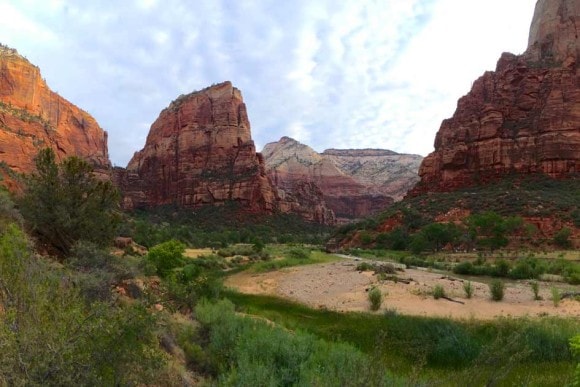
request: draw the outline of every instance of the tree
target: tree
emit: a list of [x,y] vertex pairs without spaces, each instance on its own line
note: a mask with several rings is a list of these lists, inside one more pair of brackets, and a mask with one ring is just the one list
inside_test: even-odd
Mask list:
[[430,223],[422,228],[420,232],[423,236],[429,247],[436,251],[440,251],[447,243],[456,243],[461,235],[461,230],[455,224],[449,223],[445,224],[439,223]]
[[105,246],[111,242],[119,223],[118,211],[119,193],[110,181],[100,181],[93,174],[93,169],[89,163],[77,157],[69,157],[57,164],[53,149],[47,148],[40,151],[35,159],[36,171],[26,176],[26,190],[20,201],[21,212],[31,232],[45,248],[59,256],[68,256],[74,243],[80,240],[88,241],[100,246]]
[[183,265],[184,263],[185,244],[175,240],[169,240],[171,241],[164,242],[151,248],[148,253],[147,258],[151,263],[155,265],[156,271],[160,276],[165,277],[174,269]]

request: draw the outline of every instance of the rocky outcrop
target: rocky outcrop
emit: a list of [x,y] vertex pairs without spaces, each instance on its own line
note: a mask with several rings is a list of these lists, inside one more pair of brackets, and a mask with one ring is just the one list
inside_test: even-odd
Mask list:
[[306,183],[313,184],[319,187],[329,208],[333,210],[337,217],[343,220],[350,220],[368,216],[381,210],[394,202],[393,196],[399,199],[418,178],[416,173],[421,157],[413,155],[401,155],[391,151],[367,149],[363,150],[326,150],[321,155],[311,148],[288,137],[283,137],[277,142],[267,144],[262,152],[266,161],[266,170],[282,196],[294,192],[297,185]]
[[423,162],[419,171],[421,180],[411,193],[416,194],[432,191],[448,191],[478,183],[485,183],[507,175],[541,173],[558,179],[580,173],[580,78],[578,74],[578,63],[580,50],[577,29],[580,24],[580,0],[538,0],[531,26],[528,49],[520,56],[504,53],[498,62],[496,72],[487,72],[474,83],[470,92],[459,100],[457,108],[452,118],[444,120],[435,138],[434,151]]
[[149,207],[170,204],[192,208],[207,205],[220,205],[227,201],[236,201],[246,210],[261,212],[272,212],[276,210],[278,198],[264,170],[263,158],[256,153],[250,130],[250,124],[241,92],[228,81],[197,92],[181,96],[164,109],[152,125],[144,148],[133,156],[125,170],[115,170],[116,179],[123,191],[125,208]]
[[42,147],[52,147],[59,159],[69,156],[79,156],[89,161],[98,172],[108,176],[110,169],[107,146],[107,133],[100,128],[94,118],[51,90],[41,76],[39,68],[33,65],[13,49],[0,45],[0,163],[2,164],[5,181],[10,187],[15,183],[9,178],[12,173],[26,173],[34,170],[34,157]]

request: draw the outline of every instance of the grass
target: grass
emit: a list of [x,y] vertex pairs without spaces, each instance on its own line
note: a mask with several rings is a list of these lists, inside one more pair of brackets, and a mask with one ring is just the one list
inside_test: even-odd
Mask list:
[[371,288],[368,293],[368,298],[370,306],[371,311],[376,311],[380,309],[383,300],[383,296],[381,290],[376,287]]
[[250,270],[257,273],[271,271],[296,266],[314,264],[333,262],[342,259],[336,256],[320,251],[311,251],[311,252],[308,258],[299,258],[283,255],[279,255],[275,258],[269,261],[258,262],[253,264],[249,269]]
[[473,295],[474,291],[474,288],[471,282],[472,281],[467,281],[463,283],[463,288],[467,299],[471,299]]
[[437,300],[441,298],[446,296],[445,293],[445,291],[442,285],[440,284],[436,284],[433,288],[432,292],[433,296],[433,298]]
[[505,286],[503,281],[495,279],[490,282],[489,286],[491,295],[491,299],[494,301],[499,301],[503,300],[504,294],[504,290]]
[[[476,371],[482,375],[493,375],[497,370],[494,362],[510,368],[505,377],[509,380],[519,380],[531,378],[541,385],[548,380],[564,380],[574,367],[568,347],[568,339],[580,330],[580,322],[571,319],[549,318],[535,320],[524,318],[503,318],[492,321],[456,321],[440,318],[430,318],[390,314],[380,315],[364,313],[340,313],[322,309],[312,309],[303,305],[271,296],[246,295],[227,290],[226,295],[243,312],[264,317],[293,331],[298,330],[306,331],[326,340],[349,343],[365,353],[380,358],[385,366],[402,374],[412,374],[419,363],[424,365],[421,375],[432,375],[438,379],[449,377],[451,369],[458,375],[463,371],[472,376]],[[541,367],[529,366],[541,363]]]

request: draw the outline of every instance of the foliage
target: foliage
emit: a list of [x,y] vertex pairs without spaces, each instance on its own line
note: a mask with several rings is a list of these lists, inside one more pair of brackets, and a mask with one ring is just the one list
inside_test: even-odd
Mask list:
[[[580,359],[580,335],[576,335],[570,339],[570,347],[571,351],[576,358]],[[573,386],[576,387],[580,386],[580,363],[579,361],[576,367],[574,379]]]
[[434,300],[435,298],[436,300],[446,296],[445,291],[442,285],[440,284],[436,284],[433,288],[432,292]]
[[560,292],[556,287],[552,287],[551,290],[551,298],[553,303],[555,307],[558,307],[561,300],[561,296]]
[[119,196],[117,191],[110,181],[100,181],[92,174],[93,169],[87,162],[77,157],[69,157],[57,165],[53,149],[47,148],[40,151],[35,159],[36,172],[27,176],[25,192],[19,203],[21,212],[29,228],[42,245],[60,256],[68,256],[74,243],[80,240],[85,240],[101,246],[108,246],[115,234],[119,220],[117,212]]
[[491,299],[494,301],[500,301],[503,299],[504,295],[504,290],[505,286],[503,281],[495,279],[490,282],[489,286],[491,295]]
[[440,251],[448,243],[456,244],[462,233],[459,227],[452,223],[431,223],[421,228],[420,232],[428,247],[434,251]]
[[171,240],[155,246],[150,249],[147,255],[146,259],[155,266],[157,274],[163,277],[167,276],[174,269],[183,265],[184,263],[184,258],[183,254],[185,250],[185,244],[175,240]]
[[297,385],[310,385],[325,386],[346,385],[353,386],[384,385],[394,380],[380,367],[369,368],[372,360],[351,346],[345,344],[325,342],[310,334],[303,333],[299,331],[291,333],[281,328],[253,318],[235,316],[234,305],[226,299],[213,305],[202,302],[196,308],[196,314],[204,329],[207,340],[206,346],[214,374],[218,376],[218,385],[282,385],[286,386]]
[[540,300],[541,298],[539,295],[539,283],[536,281],[532,281],[531,284],[530,283],[534,296],[534,300]]
[[306,260],[310,258],[310,254],[311,254],[310,250],[300,247],[292,247],[292,248],[288,250],[286,254],[289,258],[293,259]]
[[561,229],[555,234],[553,239],[555,244],[560,247],[565,248],[570,248],[571,246],[571,242],[570,240],[571,230],[565,227]]
[[471,299],[473,295],[474,291],[474,288],[471,282],[472,281],[467,281],[463,283],[463,287],[466,297],[466,298]]
[[380,309],[383,299],[383,295],[381,291],[378,287],[372,287],[368,292],[368,298],[370,306],[371,311],[376,311]]
[[[377,355],[396,369],[407,369],[411,365],[421,362],[429,369],[443,369],[445,374],[452,370],[463,368],[471,372],[479,371],[493,372],[496,368],[488,369],[492,359],[500,364],[508,363],[516,358],[525,370],[536,366],[543,370],[538,376],[544,375],[549,362],[560,361],[571,362],[571,355],[568,348],[568,340],[580,330],[578,319],[545,318],[541,319],[525,318],[503,318],[490,321],[478,321],[474,320],[458,321],[441,318],[431,318],[391,314],[387,316],[367,313],[342,313],[320,309],[314,309],[286,300],[270,296],[249,295],[227,292],[227,297],[232,300],[243,312],[263,317],[294,331],[298,329],[305,330],[327,340],[338,340],[349,343],[370,355]],[[466,385],[458,382],[453,385]],[[503,349],[498,353],[497,348]]]
[[163,206],[152,209],[133,211],[125,226],[127,235],[132,236],[135,241],[143,246],[150,247],[174,238],[191,247],[205,247],[224,248],[231,244],[253,244],[259,247],[261,243],[298,243],[321,244],[327,239],[332,228],[324,225],[308,222],[296,215],[291,214],[253,215],[244,214],[239,204],[234,202],[229,202],[221,206],[205,206],[194,210],[173,206]]
[[89,307],[62,271],[52,268],[31,253],[25,234],[16,226],[12,225],[0,236],[0,304],[5,312],[0,315],[0,339],[3,355],[0,359],[0,384],[13,385],[131,385],[155,382],[164,369],[165,357],[159,350],[154,332],[156,320],[147,310],[137,304],[126,308],[115,308],[103,303],[92,303]]

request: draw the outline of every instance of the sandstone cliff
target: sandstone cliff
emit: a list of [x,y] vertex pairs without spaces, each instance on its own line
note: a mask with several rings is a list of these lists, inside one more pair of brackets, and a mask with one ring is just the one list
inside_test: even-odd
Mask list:
[[311,148],[288,137],[283,137],[277,142],[267,144],[262,152],[266,161],[266,169],[273,182],[283,195],[294,192],[297,185],[305,183],[314,184],[319,187],[329,208],[333,210],[337,217],[345,219],[354,219],[368,216],[381,210],[393,203],[393,196],[399,199],[418,178],[416,173],[421,157],[413,155],[401,155],[387,150],[326,150],[321,155]]
[[413,190],[412,194],[434,191],[447,191],[493,180],[511,174],[543,173],[554,178],[568,177],[580,172],[580,78],[578,74],[578,64],[580,49],[577,28],[580,24],[580,0],[539,0],[536,5],[526,52],[520,56],[504,53],[499,60],[495,72],[487,72],[474,83],[470,92],[459,100],[457,108],[452,118],[444,120],[435,139],[434,150],[423,162],[419,171],[421,180]]
[[228,81],[193,93],[181,96],[164,109],[151,127],[144,149],[136,153],[130,161],[126,171],[116,171],[116,178],[125,194],[124,203],[125,208],[146,207],[170,204],[193,208],[204,205],[218,205],[228,201],[237,201],[245,208],[252,211],[271,212],[277,208],[277,197],[265,173],[262,157],[256,153],[250,132],[250,125],[241,92]]
[[91,116],[49,89],[46,83],[41,77],[40,70],[13,49],[0,45],[0,163],[2,163],[4,176],[9,186],[14,185],[9,176],[12,172],[21,173],[34,171],[34,157],[40,148],[49,147],[54,149],[58,158],[70,156],[78,156],[90,161],[97,171],[108,176],[110,169],[107,146],[107,133],[103,131]]
[[161,112],[157,120],[152,124],[144,149],[135,154],[125,170],[115,169],[115,178],[124,193],[124,207],[128,209],[172,204],[192,208],[207,205],[220,205],[228,201],[238,202],[244,210],[263,213],[282,212],[294,212],[307,220],[327,224],[334,224],[334,214],[326,208],[320,192],[313,185],[302,184],[291,194],[280,197],[264,170],[264,160],[261,154],[257,153],[251,137],[250,124],[241,92],[228,81],[188,95],[181,96]]

